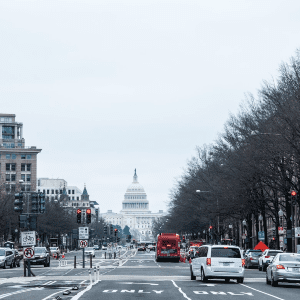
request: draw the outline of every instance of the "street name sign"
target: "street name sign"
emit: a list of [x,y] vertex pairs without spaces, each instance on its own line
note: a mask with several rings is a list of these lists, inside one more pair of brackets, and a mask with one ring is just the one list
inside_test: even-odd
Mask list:
[[81,240],[80,243],[80,248],[84,248],[87,247],[88,243],[88,241],[86,240]]
[[24,248],[23,254],[25,258],[29,259],[34,258],[35,254],[34,247],[26,247],[28,248]]
[[35,246],[36,244],[36,232],[34,231],[23,231],[25,232],[21,232],[21,245],[24,247],[31,246]]
[[89,228],[87,227],[79,227],[79,240],[85,240],[89,239]]

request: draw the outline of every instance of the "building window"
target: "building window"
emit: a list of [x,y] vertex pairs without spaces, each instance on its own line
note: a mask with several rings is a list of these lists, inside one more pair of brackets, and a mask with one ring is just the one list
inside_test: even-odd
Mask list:
[[72,194],[75,194],[75,190],[72,190]]
[[71,194],[71,190],[68,190],[68,194]]
[[26,191],[31,191],[31,185],[26,185]]
[[6,159],[11,159],[11,155],[10,154],[6,154]]
[[22,143],[18,143],[18,147],[22,147]]
[[25,183],[25,174],[21,174],[21,181],[22,179]]
[[26,159],[26,155],[25,154],[21,154],[21,159]]
[[77,197],[77,200],[79,200],[79,197]]
[[31,181],[31,174],[27,174],[26,181],[29,182]]
[[25,167],[26,165],[25,164],[21,164],[21,171],[25,171],[26,170]]
[[27,171],[31,171],[31,164],[27,164]]
[[8,162],[6,165],[6,171],[10,171],[10,164]]
[[31,159],[31,155],[27,155],[27,159]]
[[16,181],[16,174],[11,174],[11,181],[14,182]]
[[11,164],[11,171],[16,171],[16,164]]
[[60,190],[60,194],[62,194],[62,192],[64,191]]
[[6,181],[9,182],[10,182],[10,174],[6,174]]
[[83,206],[85,206],[85,203],[83,203]]
[[55,193],[58,194],[58,190],[55,190]]
[[12,154],[12,159],[16,159],[16,154]]
[[54,190],[52,188],[51,193],[52,194],[54,194]]
[[48,194],[50,194],[50,190],[48,188],[47,193]]

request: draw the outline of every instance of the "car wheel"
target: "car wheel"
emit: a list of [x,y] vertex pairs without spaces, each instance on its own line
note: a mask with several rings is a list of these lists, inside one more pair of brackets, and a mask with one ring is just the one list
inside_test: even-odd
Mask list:
[[12,261],[10,265],[10,268],[13,268],[14,266],[14,261]]
[[262,267],[263,266],[259,265],[258,270],[261,271],[262,271]]
[[201,281],[203,282],[207,282],[207,278],[206,277],[203,269],[201,269]]
[[267,271],[266,273],[266,284],[270,285],[271,282],[269,281]]
[[275,280],[273,274],[271,274],[271,283],[272,287],[277,287],[278,285],[278,281]]
[[244,278],[242,277],[237,279],[237,283],[243,283],[244,282]]
[[3,269],[6,269],[7,267],[6,262],[5,260],[3,267]]
[[227,277],[225,280],[225,283],[229,283],[230,281],[229,277],[228,279]]
[[194,276],[192,269],[192,267],[190,267],[191,280],[196,280],[196,276]]
[[265,271],[266,271],[267,267],[265,266],[263,266],[262,270]]

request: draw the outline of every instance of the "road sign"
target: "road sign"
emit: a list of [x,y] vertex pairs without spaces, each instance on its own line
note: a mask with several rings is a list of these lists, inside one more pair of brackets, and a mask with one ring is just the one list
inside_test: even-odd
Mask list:
[[36,244],[36,232],[34,231],[23,231],[25,232],[21,232],[21,245],[24,247],[31,246],[35,246]]
[[28,248],[24,248],[23,254],[25,258],[29,259],[34,258],[35,254],[34,247],[26,247]]
[[87,227],[79,227],[79,240],[84,240],[89,239],[89,228]]
[[258,234],[258,238],[260,241],[265,240],[265,235],[264,231],[259,231]]
[[88,243],[88,241],[86,240],[81,240],[80,243],[80,248],[84,248],[87,247]]
[[300,238],[300,227],[295,227],[295,236],[296,238]]

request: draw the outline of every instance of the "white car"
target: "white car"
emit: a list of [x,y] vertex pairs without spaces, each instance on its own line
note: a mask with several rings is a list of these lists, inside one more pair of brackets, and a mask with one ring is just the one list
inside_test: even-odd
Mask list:
[[259,264],[258,267],[259,271],[266,271],[266,269],[269,264],[273,259],[278,253],[282,253],[284,252],[280,250],[266,249],[259,258],[258,263]]
[[108,249],[107,246],[102,246],[101,250],[107,250]]
[[93,255],[91,256],[95,257],[95,249],[92,247],[88,247],[86,248],[85,249],[84,254],[87,255]]
[[205,282],[209,279],[225,279],[225,282],[229,282],[231,278],[232,279],[236,279],[238,283],[243,283],[244,279],[244,267],[245,261],[241,254],[240,248],[236,246],[208,245],[204,245],[199,248],[195,255],[195,257],[190,265],[191,280],[196,280],[196,276],[201,277],[201,281]]
[[51,255],[55,254],[56,255],[60,253],[60,251],[58,247],[50,247],[50,251]]

